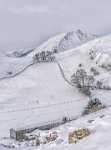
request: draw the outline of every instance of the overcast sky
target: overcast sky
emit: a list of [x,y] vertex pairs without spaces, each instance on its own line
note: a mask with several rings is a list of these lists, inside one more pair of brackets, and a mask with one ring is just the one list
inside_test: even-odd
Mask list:
[[40,44],[46,40],[50,37],[57,34],[73,30],[79,28],[85,32],[90,32],[96,34],[100,34],[102,35],[111,33],[111,0],[0,0],[0,50],[13,50],[21,48],[37,47]]

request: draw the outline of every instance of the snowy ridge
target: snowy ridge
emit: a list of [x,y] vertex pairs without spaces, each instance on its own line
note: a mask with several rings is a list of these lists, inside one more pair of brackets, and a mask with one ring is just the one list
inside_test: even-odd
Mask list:
[[50,51],[55,52],[53,51],[57,50],[57,52],[62,52],[69,49],[74,48],[84,43],[96,38],[97,36],[89,34],[89,36],[81,32],[83,31],[78,30],[76,31],[74,31],[67,33],[59,35],[56,36],[50,39],[46,42],[44,43],[39,47],[35,49],[30,49],[22,50],[22,49],[17,51],[5,53],[1,52],[0,55],[0,62],[1,66],[0,73],[0,80],[16,76],[17,75],[21,72],[23,72],[25,69],[26,68],[32,64],[33,58],[32,58],[34,54],[36,54],[39,50],[39,52],[44,50],[45,51]]
[[111,35],[107,35],[107,36],[100,37],[86,43],[74,49],[72,49],[68,51],[66,51],[57,56],[58,57],[59,55],[60,59],[65,59],[66,57],[70,57],[72,55],[76,52],[79,52],[90,56],[90,52],[93,51],[94,60],[93,61],[98,64],[111,64]]
[[92,34],[87,35],[80,30],[78,29],[79,30],[70,32],[55,36],[56,37],[53,37],[37,48],[36,48],[32,54],[33,55],[38,52],[45,51],[50,51],[54,53],[64,52],[66,50],[74,48],[80,45],[93,39],[97,38],[97,36],[95,35],[90,35]]

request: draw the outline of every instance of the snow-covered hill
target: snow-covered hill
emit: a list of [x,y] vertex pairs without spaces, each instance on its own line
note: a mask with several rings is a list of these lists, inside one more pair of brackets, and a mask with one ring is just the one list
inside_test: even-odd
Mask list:
[[[71,75],[76,72],[76,71],[79,67],[78,68],[79,64],[81,64],[83,69],[85,69],[88,74],[94,74],[91,72],[91,68],[94,68],[98,73],[97,77],[96,75],[94,80],[102,82],[103,84],[108,86],[111,87],[111,35],[109,35],[107,36],[101,37],[82,45],[83,46],[78,47],[67,52],[62,53],[58,55],[56,55],[56,58],[59,62],[65,74],[66,78],[70,81]],[[104,103],[111,104],[110,98],[111,96],[111,91],[103,91],[96,90],[92,91],[92,96],[100,98]],[[91,56],[92,54],[93,58],[92,60]]]
[[71,48],[74,48],[82,44],[83,43],[87,42],[97,37],[97,36],[89,34],[89,36],[81,32],[83,31],[78,30],[76,31],[75,31],[59,35],[56,35],[58,36],[52,38],[46,42],[44,43],[39,47],[35,49],[23,49],[11,52],[0,52],[0,62],[1,66],[0,73],[0,80],[9,77],[14,76],[20,72],[21,72],[26,68],[32,63],[32,59],[31,57],[39,51],[39,52],[44,50],[45,51],[55,51],[56,48],[57,52],[61,52],[67,50]]
[[48,51],[50,51],[55,53],[64,52],[66,50],[68,50],[76,47],[81,45],[82,44],[98,37],[95,35],[89,34],[89,35],[84,33],[80,30],[79,29],[76,31],[74,31],[62,34],[56,36],[51,38],[43,44],[37,48],[35,50],[32,54],[34,54],[38,52],[45,51],[43,50]]
[[106,72],[107,69],[107,71],[111,69],[110,67],[111,63],[111,35],[106,36],[102,37],[101,37],[84,44],[76,48],[62,53],[58,55],[55,56],[57,56],[56,59],[57,59],[61,62],[61,66],[63,62],[63,68],[64,66],[66,67],[65,71],[71,75],[77,68],[80,63],[83,65],[83,68],[87,69],[87,67],[89,72],[90,70],[90,68],[93,67],[97,68],[102,71],[102,74],[104,71],[107,75],[111,72]]
[[[55,62],[41,63],[34,64],[33,59],[33,55],[39,51],[37,49],[25,57],[16,58],[8,57],[5,54],[1,53],[1,65],[4,61],[4,65],[2,65],[2,70],[0,70],[0,78],[1,76],[0,85],[0,137],[9,137],[9,129],[14,127],[31,125],[38,123],[48,122],[52,120],[63,118],[65,116],[80,116],[83,109],[86,105],[89,99],[89,98],[81,93],[74,87],[69,84],[71,76],[79,68],[79,64],[81,64],[82,68],[85,69],[88,74],[92,75],[91,69],[92,67],[98,71],[98,75],[94,76],[96,81],[101,81],[105,85],[111,87],[111,67],[110,69],[111,61],[111,35],[107,35],[109,36],[100,37],[84,44],[75,48],[69,49],[63,52],[54,54],[56,60]],[[111,95],[111,91],[99,90],[92,90],[92,97],[94,98],[96,97],[100,99],[102,103],[109,105],[111,104],[111,100],[110,99]],[[82,127],[82,125],[79,126],[80,120],[79,123],[74,122],[68,126],[63,126],[63,132],[65,128],[72,129],[72,125]],[[102,122],[106,125],[106,119]],[[82,117],[83,125],[85,120]],[[50,50],[46,48],[40,50]],[[97,133],[100,133],[97,127]],[[95,124],[94,129],[96,125],[98,128],[98,124]],[[8,71],[9,70],[8,74],[4,74]],[[52,148],[49,145],[48,149]],[[52,48],[51,44],[48,45]],[[110,108],[108,112],[110,114]],[[105,126],[103,125],[102,130]],[[70,148],[68,146],[66,149]],[[93,131],[93,128],[90,130]],[[108,122],[109,125],[109,119]]]

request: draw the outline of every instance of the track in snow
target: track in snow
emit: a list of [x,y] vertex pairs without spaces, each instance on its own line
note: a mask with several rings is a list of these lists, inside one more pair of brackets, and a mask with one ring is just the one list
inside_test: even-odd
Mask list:
[[13,110],[1,111],[0,112],[1,113],[9,113],[18,112],[21,111],[19,112],[23,111],[34,110],[45,108],[51,107],[59,105],[64,105],[65,104],[72,103],[80,101],[83,101],[81,100],[70,100],[72,101],[67,101],[55,104],[51,104],[43,106],[36,107],[26,108]]

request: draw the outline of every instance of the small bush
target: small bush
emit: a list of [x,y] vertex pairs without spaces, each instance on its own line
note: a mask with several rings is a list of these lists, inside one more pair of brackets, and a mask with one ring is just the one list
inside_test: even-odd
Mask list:
[[105,64],[102,64],[101,67],[104,68],[106,67]]
[[91,72],[95,72],[93,71],[95,70],[92,66],[90,70]]
[[103,82],[97,81],[97,89],[102,89],[103,84],[101,83]]
[[108,86],[103,86],[103,89],[106,90],[111,90],[111,88]]
[[53,53],[57,53],[59,51],[55,48],[53,51]]
[[94,56],[90,56],[90,60],[94,60]]
[[85,115],[90,113],[95,112],[106,107],[107,106],[103,105],[99,99],[95,98],[95,99],[90,100],[87,105],[84,109],[82,113],[82,115]]
[[63,118],[62,122],[65,123],[69,122],[68,121],[68,118],[67,117],[63,117]]
[[90,49],[89,54],[90,56],[90,60],[94,60],[96,53],[94,49]]
[[81,63],[77,66],[82,67],[84,65]]
[[90,70],[95,76],[99,75],[99,72],[93,67],[92,66]]
[[7,72],[8,75],[12,75],[12,72],[10,71]]
[[96,71],[93,73],[95,77],[96,76],[100,74],[98,73],[100,72]]
[[106,70],[109,71],[111,70],[111,65],[109,64],[103,64],[99,67],[101,67]]

